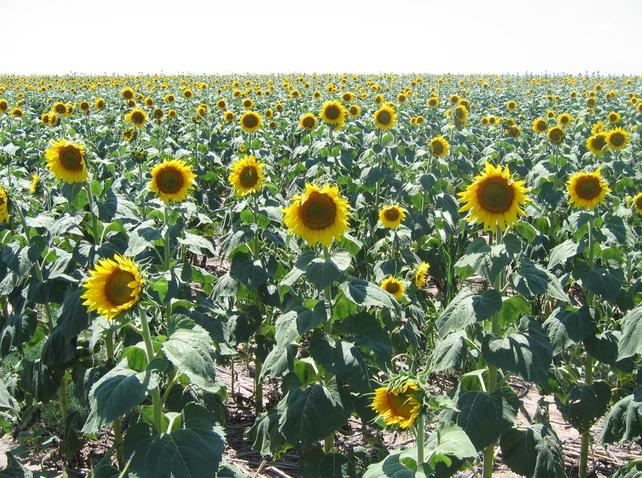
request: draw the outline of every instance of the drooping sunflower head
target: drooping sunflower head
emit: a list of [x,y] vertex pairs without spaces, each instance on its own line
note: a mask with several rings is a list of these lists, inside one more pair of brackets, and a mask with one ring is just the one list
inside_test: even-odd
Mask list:
[[175,96],[172,94],[168,94],[164,96],[164,99],[165,103],[173,103],[175,100]]
[[379,220],[386,228],[393,229],[397,228],[406,217],[406,210],[403,208],[395,204],[383,207],[379,213]]
[[300,119],[299,125],[301,129],[309,130],[313,130],[316,126],[317,122],[316,118],[313,114],[308,112],[301,116]]
[[537,118],[533,121],[532,125],[532,129],[535,133],[540,134],[546,132],[548,126],[546,120],[543,118]]
[[601,154],[604,150],[607,145],[607,135],[601,132],[592,135],[587,139],[586,144],[587,149],[594,155],[597,156]]
[[609,146],[614,149],[620,150],[625,148],[629,140],[629,133],[623,128],[619,127],[611,130],[607,133],[607,141]]
[[439,157],[444,157],[448,154],[450,145],[446,139],[442,136],[437,136],[431,140],[430,145],[430,150],[433,155]]
[[380,285],[381,288],[392,295],[398,300],[402,298],[405,290],[403,283],[394,277],[390,276],[384,279]]
[[569,195],[569,204],[579,209],[594,209],[604,201],[606,194],[610,192],[608,184],[601,175],[601,168],[598,167],[594,172],[580,172],[572,175],[567,184],[567,191]]
[[346,111],[343,105],[339,101],[333,100],[324,102],[320,112],[320,116],[324,122],[334,126],[337,130],[344,126],[346,115]]
[[75,183],[85,181],[88,176],[86,165],[84,157],[85,153],[84,145],[70,141],[66,139],[60,139],[52,142],[49,147],[45,152],[45,158],[47,162],[47,166],[55,177],[67,183]]
[[10,215],[9,214],[8,200],[8,196],[6,192],[2,186],[0,186],[0,223],[5,222],[9,222]]
[[260,191],[264,182],[263,165],[260,161],[259,163],[254,156],[248,155],[240,158],[232,165],[231,172],[228,178],[228,182],[234,189],[237,196],[244,196],[248,194]]
[[408,428],[414,424],[418,416],[421,412],[422,404],[420,387],[413,380],[408,380],[396,386],[380,387],[375,390],[375,395],[371,407],[379,416],[383,418],[385,424],[391,426],[398,426],[403,429]]
[[147,113],[143,109],[139,108],[135,108],[125,115],[125,120],[131,123],[135,126],[139,128],[143,127],[147,120]]
[[347,201],[341,197],[337,186],[331,186],[327,184],[321,188],[311,184],[306,184],[304,192],[294,197],[291,205],[283,210],[284,214],[283,219],[285,225],[290,232],[300,237],[313,246],[319,243],[328,248],[334,240],[341,238],[348,227],[349,205]]
[[525,181],[513,181],[508,167],[494,166],[486,161],[484,172],[474,178],[473,183],[468,186],[466,191],[459,193],[460,200],[464,203],[460,211],[468,211],[469,215],[467,220],[472,223],[482,223],[485,230],[498,226],[503,230],[517,221],[518,216],[525,214],[522,207],[530,201],[526,194],[530,190],[524,186]]
[[642,192],[638,192],[633,198],[633,205],[638,213],[642,215]]
[[32,180],[31,181],[29,190],[32,195],[37,195],[40,189],[41,179],[39,174],[35,172],[32,176]]
[[89,311],[95,311],[99,314],[109,319],[113,319],[123,312],[132,308],[139,300],[142,292],[143,280],[137,266],[132,260],[118,254],[110,259],[104,258],[98,261],[83,284],[84,292],[80,297],[84,300],[83,305],[87,306]]
[[511,125],[505,129],[505,134],[510,137],[515,138],[519,137],[521,130],[518,125],[517,127],[516,125]]
[[193,186],[193,182],[196,177],[191,168],[188,164],[181,160],[165,160],[154,167],[151,172],[152,178],[149,184],[150,190],[156,193],[159,198],[165,203],[174,202],[182,202],[186,197],[188,192]]
[[558,126],[554,126],[548,130],[548,137],[551,142],[555,144],[559,144],[564,140],[565,136],[564,130],[560,127]]
[[380,129],[385,130],[391,129],[396,123],[397,117],[395,110],[391,105],[385,105],[382,107],[373,114],[373,118],[376,126]]
[[426,282],[430,265],[426,262],[421,262],[415,270],[415,284],[418,289],[423,288]]
[[16,106],[16,107],[13,108],[11,112],[11,116],[14,118],[23,118],[24,114],[24,112],[21,108]]
[[241,127],[245,132],[252,133],[259,129],[262,124],[262,120],[261,115],[254,111],[246,111],[241,115],[240,119],[240,123]]

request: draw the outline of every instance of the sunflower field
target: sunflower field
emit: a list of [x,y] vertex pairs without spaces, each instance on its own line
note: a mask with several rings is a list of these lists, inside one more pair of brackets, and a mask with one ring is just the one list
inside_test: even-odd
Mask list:
[[0,430],[4,468],[0,477],[65,476],[164,478],[260,477],[373,478],[524,476],[542,478],[602,476],[642,478],[642,77],[554,76],[355,75],[313,75],[0,77]]

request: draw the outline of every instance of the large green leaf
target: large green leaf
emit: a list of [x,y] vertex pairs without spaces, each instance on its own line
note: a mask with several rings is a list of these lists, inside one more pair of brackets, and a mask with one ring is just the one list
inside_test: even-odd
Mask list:
[[624,274],[622,269],[601,268],[597,267],[592,269],[582,276],[580,282],[583,287],[599,295],[612,304],[614,303],[620,292],[624,279]]
[[83,429],[84,433],[97,433],[101,427],[128,413],[131,409],[143,401],[158,384],[158,380],[155,374],[148,370],[144,372],[137,372],[128,367],[127,360],[123,360],[114,368],[104,375],[92,386],[89,394],[90,414]]
[[319,258],[309,251],[300,256],[295,265],[295,268],[304,272],[309,281],[319,290],[323,290],[331,285],[342,277],[344,272],[349,268],[351,260],[350,252],[338,250],[333,253],[329,258]]
[[489,319],[492,315],[500,310],[502,305],[501,295],[496,290],[492,289],[484,292],[480,295],[476,294],[469,288],[465,287],[458,293],[448,305],[444,311],[437,319],[436,324],[439,335],[443,338],[451,332],[464,330],[467,326],[477,321],[481,321]]
[[622,322],[621,328],[622,334],[619,341],[618,348],[618,360],[633,356],[637,354],[642,354],[642,302],[638,306],[628,312],[621,322]]
[[345,282],[340,285],[340,289],[349,300],[355,304],[361,306],[380,306],[393,309],[399,306],[396,300],[391,295],[375,284],[361,279],[354,278]]
[[275,338],[278,345],[283,347],[292,344],[301,336],[305,333],[313,329],[318,325],[326,320],[326,313],[324,301],[318,301],[312,310],[303,306],[287,312],[278,317],[275,324]]
[[216,424],[216,417],[198,404],[190,403],[184,408],[180,427],[162,435],[156,433],[144,422],[137,423],[128,430],[124,443],[125,459],[131,460],[129,476],[137,478],[211,478],[217,474],[225,446],[224,430]]
[[466,253],[455,263],[455,269],[461,281],[476,273],[485,278],[489,283],[493,283],[500,272],[504,270],[511,260],[503,243],[490,247],[484,238],[476,238],[468,247]]
[[482,341],[482,353],[486,361],[503,370],[515,372],[525,379],[542,385],[546,383],[548,375],[548,369],[552,360],[551,345],[542,327],[536,322],[524,316],[520,321],[517,333],[511,334],[505,337],[496,337],[491,334],[487,334]]
[[353,343],[341,340],[336,340],[324,333],[319,332],[314,334],[310,342],[309,352],[312,357],[327,370],[331,372],[357,392],[365,393],[371,391],[370,380],[370,373],[363,357],[361,353]]
[[303,389],[297,388],[289,391],[277,406],[280,415],[279,430],[288,442],[297,447],[306,447],[332,433],[344,424],[352,411],[352,404],[347,395],[339,393],[336,385],[325,386],[318,383]]
[[161,347],[165,355],[179,371],[188,377],[193,384],[205,390],[216,392],[219,387],[215,383],[215,364],[213,358],[215,352],[210,336],[206,330],[190,321],[184,321],[180,323],[189,328],[179,328],[172,333],[167,341],[163,342]]
[[246,439],[252,442],[252,449],[258,452],[263,456],[277,456],[288,447],[284,437],[279,430],[279,413],[275,407],[265,412],[261,413],[257,418],[252,426],[247,433]]
[[555,399],[557,406],[567,422],[579,431],[583,432],[587,430],[601,417],[606,413],[611,394],[611,390],[608,384],[603,381],[597,381],[590,385],[586,384],[571,386],[567,396],[556,396]]
[[617,443],[626,441],[635,442],[642,445],[642,386],[636,388],[632,394],[626,396],[613,405],[605,420],[601,431],[600,438],[600,443]]
[[516,473],[525,476],[543,478],[566,478],[563,449],[553,430],[545,424],[536,424],[528,427],[513,428],[502,434],[500,440],[500,445],[504,462]]
[[469,391],[461,394],[456,402],[459,412],[455,414],[457,424],[465,431],[477,450],[481,450],[496,441],[502,433],[510,429],[515,421],[515,410],[502,395],[500,391],[496,391],[491,394],[480,391]]
[[551,343],[553,356],[560,353],[573,343],[578,343],[594,334],[596,330],[595,321],[587,305],[580,308],[569,306],[561,308],[556,308],[542,325],[547,334]]
[[431,367],[432,371],[436,372],[454,368],[459,368],[463,363],[466,357],[467,352],[466,331],[458,331],[450,334],[438,342],[434,350],[431,363]]
[[232,259],[229,273],[230,277],[240,282],[252,290],[256,289],[263,285],[267,282],[269,276],[267,271],[263,264],[260,260],[252,260],[251,254],[237,252]]
[[549,258],[548,269],[552,271],[555,266],[565,264],[568,259],[575,256],[578,251],[578,244],[572,240],[569,239],[550,250]]
[[565,302],[569,302],[569,298],[563,289],[557,277],[546,269],[534,263],[527,259],[523,259],[520,264],[519,269],[513,273],[511,277],[515,290],[527,298],[531,298],[535,296],[548,294],[552,297]]
[[325,453],[317,447],[313,447],[308,449],[303,453],[301,467],[301,475],[307,478],[357,478],[357,475],[354,464],[354,460],[346,456],[336,453]]

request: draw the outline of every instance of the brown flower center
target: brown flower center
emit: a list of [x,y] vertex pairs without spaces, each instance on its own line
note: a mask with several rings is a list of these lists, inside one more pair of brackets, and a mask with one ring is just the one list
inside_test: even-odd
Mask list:
[[496,213],[504,213],[509,210],[513,203],[514,195],[514,190],[508,184],[505,178],[493,178],[487,180],[480,185],[478,192],[478,200],[484,210]]
[[391,294],[394,295],[399,292],[400,288],[399,284],[396,282],[387,282],[385,286],[385,290]]
[[252,114],[247,114],[249,115],[245,115],[243,119],[243,123],[245,127],[250,129],[255,128],[258,124],[258,118],[256,115]]
[[105,284],[104,293],[109,302],[115,306],[119,306],[128,302],[132,299],[133,290],[128,284],[135,280],[135,276],[130,272],[119,269],[117,269],[110,275]]
[[301,203],[299,213],[301,220],[306,227],[315,230],[323,230],[333,225],[336,219],[337,209],[335,202],[328,194],[312,191],[306,200]]
[[400,211],[396,208],[389,208],[384,211],[384,217],[389,221],[394,221],[398,220],[400,216]]
[[246,188],[250,188],[255,186],[258,180],[258,172],[256,166],[245,166],[241,171],[239,175],[239,179],[242,186]]
[[340,116],[340,109],[335,105],[329,105],[325,110],[325,116],[330,120],[335,120],[339,118]]
[[609,139],[611,144],[614,146],[618,147],[624,144],[625,140],[625,138],[623,134],[619,132],[614,132],[616,133],[611,134]]
[[169,194],[173,194],[179,191],[182,187],[184,183],[184,179],[182,173],[173,167],[166,167],[158,173],[156,181],[158,188],[162,193]]
[[600,181],[596,178],[592,177],[586,177],[579,180],[576,186],[576,192],[579,197],[586,200],[591,200],[599,196],[602,189],[600,185]]
[[76,147],[72,145],[68,145],[63,147],[60,152],[59,156],[61,165],[67,170],[74,171],[80,171],[83,167],[83,163],[82,156],[80,150]]
[[390,124],[392,117],[389,111],[385,110],[377,112],[377,121],[379,124],[386,125]]

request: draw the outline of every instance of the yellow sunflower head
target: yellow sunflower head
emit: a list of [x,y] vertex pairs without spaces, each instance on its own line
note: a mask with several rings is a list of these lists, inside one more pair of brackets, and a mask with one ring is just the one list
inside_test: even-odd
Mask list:
[[402,298],[405,290],[403,283],[394,277],[390,276],[384,279],[380,285],[381,288],[392,295],[398,300]]
[[0,99],[0,113],[6,113],[9,107],[9,104],[7,100],[5,99]]
[[182,160],[166,160],[161,163],[156,165],[151,172],[152,178],[149,184],[150,190],[156,193],[161,200],[166,203],[183,201],[186,197],[188,192],[193,186],[193,182],[196,176],[192,171],[190,166]]
[[429,107],[434,108],[438,107],[439,103],[439,98],[434,96],[428,99],[427,103]]
[[99,97],[94,101],[94,105],[96,109],[100,110],[104,109],[105,105],[105,101],[104,98]]
[[32,176],[32,180],[31,181],[29,190],[32,195],[37,195],[39,191],[40,187],[41,181],[40,175],[38,173],[34,173]]
[[142,292],[143,280],[137,266],[132,260],[117,253],[112,259],[102,258],[89,273],[89,277],[83,283],[84,293],[80,296],[84,300],[83,305],[87,306],[89,311],[95,311],[99,314],[109,319],[113,319],[123,312],[132,308],[139,300]]
[[393,229],[397,228],[406,217],[406,210],[403,208],[395,204],[388,206],[381,209],[379,213],[379,220],[386,228]]
[[234,120],[234,116],[235,117],[233,112],[228,110],[224,114],[224,121],[228,123],[232,122]]
[[417,267],[415,271],[415,283],[416,287],[420,289],[423,288],[426,282],[430,265],[426,262],[421,262]]
[[125,120],[131,123],[135,126],[139,128],[143,127],[147,120],[147,113],[143,109],[139,108],[135,108],[125,115]]
[[605,130],[604,125],[602,121],[597,121],[596,123],[592,125],[591,129],[591,133],[592,135],[606,131]]
[[506,103],[506,108],[510,111],[512,111],[516,109],[517,105],[516,101],[512,100],[511,100]]
[[330,100],[332,101],[327,101],[323,104],[320,112],[320,116],[324,122],[334,126],[337,130],[344,126],[346,115],[346,110],[343,105],[339,102],[335,100]]
[[380,129],[385,130],[391,129],[396,123],[397,117],[395,110],[391,105],[385,105],[382,107],[373,114],[373,118],[376,126]]
[[572,175],[567,184],[567,191],[570,198],[568,203],[579,209],[595,209],[597,205],[603,202],[607,193],[611,191],[608,186],[608,184],[601,175],[601,168],[598,167],[594,172],[590,173],[581,172]]
[[352,104],[349,108],[348,111],[351,117],[359,117],[361,114],[361,108],[360,106],[356,104]]
[[413,380],[408,380],[403,383],[395,387],[380,387],[375,390],[375,395],[371,407],[377,414],[383,418],[386,425],[392,426],[396,425],[403,429],[408,428],[414,424],[418,416],[421,412],[422,404],[420,387]]
[[530,201],[525,194],[530,190],[524,187],[525,181],[513,181],[508,167],[494,166],[486,161],[484,172],[476,177],[464,192],[459,193],[460,199],[464,204],[460,210],[462,212],[469,211],[468,221],[472,223],[482,223],[485,229],[491,229],[498,226],[503,230],[517,221],[518,216],[525,214],[521,207]]
[[128,101],[133,99],[135,95],[134,90],[129,87],[125,87],[121,92],[121,97],[122,95],[123,99],[128,100]]
[[633,198],[633,204],[636,210],[639,214],[642,214],[642,192],[638,192]]
[[22,118],[24,115],[24,111],[19,107],[14,107],[11,112],[11,116],[15,118]]
[[608,132],[606,138],[609,146],[614,149],[620,150],[625,148],[629,140],[629,133],[623,128],[619,127],[613,129]]
[[302,194],[295,196],[290,206],[283,210],[284,214],[283,220],[285,225],[290,232],[302,238],[313,246],[319,243],[326,247],[330,246],[333,240],[341,238],[348,227],[349,205],[347,201],[341,197],[337,186],[326,185],[321,188],[311,184],[306,184],[305,190]]
[[85,153],[84,145],[69,141],[66,139],[60,139],[52,142],[49,147],[45,152],[45,158],[49,169],[55,177],[68,183],[75,183],[85,181],[88,176],[86,165],[84,157]]
[[559,144],[564,140],[565,136],[564,130],[560,127],[556,126],[551,128],[548,131],[548,137],[551,142],[555,144]]
[[10,214],[9,216],[8,196],[6,192],[2,186],[0,186],[0,223],[5,222],[9,223]]
[[611,112],[610,114],[609,112],[608,119],[609,123],[614,124],[618,123],[620,121],[621,117],[621,116],[619,113],[615,112]]
[[433,155],[439,157],[444,157],[448,154],[450,145],[446,139],[442,136],[437,136],[431,140],[430,145],[430,150]]
[[61,102],[55,102],[52,107],[52,111],[59,115],[65,115],[67,112],[67,108],[65,104]]
[[597,156],[601,154],[604,150],[607,145],[607,135],[601,132],[592,135],[587,139],[586,144],[587,149],[594,155]]
[[175,96],[172,94],[168,94],[164,96],[164,99],[165,103],[173,103],[175,100]]
[[313,114],[308,112],[301,116],[300,119],[299,125],[301,129],[312,130],[316,127],[317,122],[316,118]]
[[234,189],[237,196],[244,196],[248,194],[260,191],[264,182],[263,165],[260,161],[259,163],[254,156],[248,155],[240,158],[232,165],[231,172],[228,178],[228,182]]
[[568,113],[563,113],[559,115],[558,119],[558,123],[561,127],[565,127],[571,124],[573,117]]
[[241,115],[240,119],[240,123],[241,127],[245,132],[252,133],[259,129],[262,124],[262,118],[257,112],[253,111],[246,111]]
[[540,134],[546,132],[548,126],[546,120],[543,118],[537,118],[533,121],[532,125],[532,129],[535,133]]

